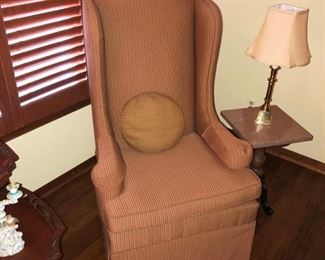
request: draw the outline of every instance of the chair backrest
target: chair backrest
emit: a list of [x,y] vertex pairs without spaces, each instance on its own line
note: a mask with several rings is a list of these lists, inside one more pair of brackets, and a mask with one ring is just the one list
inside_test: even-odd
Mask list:
[[106,89],[108,112],[115,137],[121,148],[128,146],[121,136],[119,129],[119,124],[122,108],[132,97],[147,92],[154,92],[163,94],[170,97],[177,103],[184,113],[185,125],[184,135],[194,131],[194,108],[195,60],[194,37],[194,0],[92,0],[97,9],[97,14],[101,21],[101,30],[105,50],[101,62],[106,74]]

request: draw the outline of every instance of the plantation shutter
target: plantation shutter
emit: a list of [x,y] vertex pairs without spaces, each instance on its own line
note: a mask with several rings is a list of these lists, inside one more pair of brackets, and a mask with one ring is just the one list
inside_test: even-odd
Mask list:
[[[86,65],[80,0],[0,0],[1,12],[0,29],[4,32],[0,38],[0,48],[1,60],[5,81],[2,87],[7,95],[12,107],[11,112],[16,119],[7,120],[7,126],[17,129],[55,113],[59,113],[67,108],[88,100],[88,89]],[[2,113],[4,121],[7,113]],[[2,96],[0,102],[4,102]]]

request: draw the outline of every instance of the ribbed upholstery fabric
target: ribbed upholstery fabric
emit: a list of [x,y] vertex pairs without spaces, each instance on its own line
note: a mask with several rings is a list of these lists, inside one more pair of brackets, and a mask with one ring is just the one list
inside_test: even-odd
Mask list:
[[108,87],[107,92],[109,113],[116,139],[122,149],[128,146],[120,135],[119,126],[121,111],[126,102],[136,95],[146,92],[156,92],[171,97],[181,108],[184,114],[185,124],[185,134],[192,132],[194,128],[194,50],[193,25],[194,21],[193,10],[193,0],[162,1],[158,0],[134,0],[130,1],[108,0],[93,0],[99,11],[103,26],[105,46],[106,80]]
[[253,239],[255,227],[255,222],[252,223],[220,230],[207,232],[180,239],[168,241],[167,242],[124,252],[110,255],[110,260],[143,260],[250,260],[250,251]]
[[252,201],[239,206],[216,211],[200,212],[200,214],[193,214],[185,218],[181,218],[176,220],[159,225],[155,225],[139,228],[133,228],[126,231],[114,232],[109,232],[111,244],[110,245],[111,252],[114,253],[131,250],[164,242],[164,243],[171,240],[189,237],[193,235],[211,231],[224,229],[230,227],[242,225],[254,222],[255,220],[258,204],[256,201]]
[[214,155],[207,146],[197,134],[193,133],[183,137],[176,146],[164,152],[155,154],[146,154],[129,149],[121,151],[127,167],[123,193],[118,197],[107,202],[107,222],[111,231],[124,231],[130,229],[162,224],[179,219],[207,212],[211,212],[239,205],[258,198],[260,191],[260,181],[249,169],[233,170],[226,168]]
[[215,153],[228,167],[236,169],[245,167],[249,167],[252,157],[252,148],[250,144],[235,137],[222,125],[215,111],[214,98],[214,85],[216,65],[221,41],[222,31],[222,17],[219,8],[210,0],[195,0],[195,30],[196,74],[196,106],[195,110],[196,116],[196,131],[200,134]]
[[123,108],[120,123],[120,131],[125,141],[135,150],[147,153],[157,153],[169,149],[177,143],[183,135],[184,131],[184,118],[183,113],[179,106],[170,98],[156,93],[144,93],[132,98]]
[[[222,25],[220,12],[216,5],[210,0],[84,0],[83,5],[88,73],[93,114],[96,145],[97,163],[92,172],[92,180],[94,184],[103,227],[108,257],[112,260],[189,260],[249,259],[254,232],[257,206],[255,199],[260,196],[260,183],[256,176],[248,169],[252,156],[252,147],[247,143],[236,138],[221,124],[214,111],[213,90],[215,69],[221,38]],[[144,92],[156,92],[172,98],[183,111],[185,122],[184,135],[176,146],[163,152],[155,154],[143,154],[132,149],[123,139],[119,131],[121,111],[125,103],[133,97]]]
[[[96,188],[98,200],[103,201],[116,197],[121,191],[123,187],[123,183],[126,167],[118,145],[113,134],[107,108],[107,99],[105,95],[107,87],[105,72],[105,47],[103,39],[103,32],[100,17],[92,1],[83,1],[83,12],[84,26],[86,52],[88,76],[90,88],[90,94],[91,98],[96,147],[97,163],[92,172],[92,180]],[[99,202],[100,214],[102,206]]]

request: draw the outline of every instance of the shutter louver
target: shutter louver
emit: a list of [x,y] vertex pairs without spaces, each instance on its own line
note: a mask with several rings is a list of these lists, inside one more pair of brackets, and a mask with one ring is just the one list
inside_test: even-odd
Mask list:
[[88,99],[88,91],[86,65],[81,12],[81,4],[80,0],[0,0],[2,15],[17,89],[19,103],[26,123],[40,119],[47,113],[55,113],[67,107],[81,102]]

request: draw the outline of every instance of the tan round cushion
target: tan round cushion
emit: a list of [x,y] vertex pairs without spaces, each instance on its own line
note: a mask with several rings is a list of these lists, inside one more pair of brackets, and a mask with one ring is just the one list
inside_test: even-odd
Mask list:
[[156,93],[144,93],[133,98],[123,107],[121,116],[120,127],[121,134],[127,143],[136,150],[147,153],[158,153],[174,146],[182,136],[184,131],[184,120],[183,113],[179,106],[170,98]]

